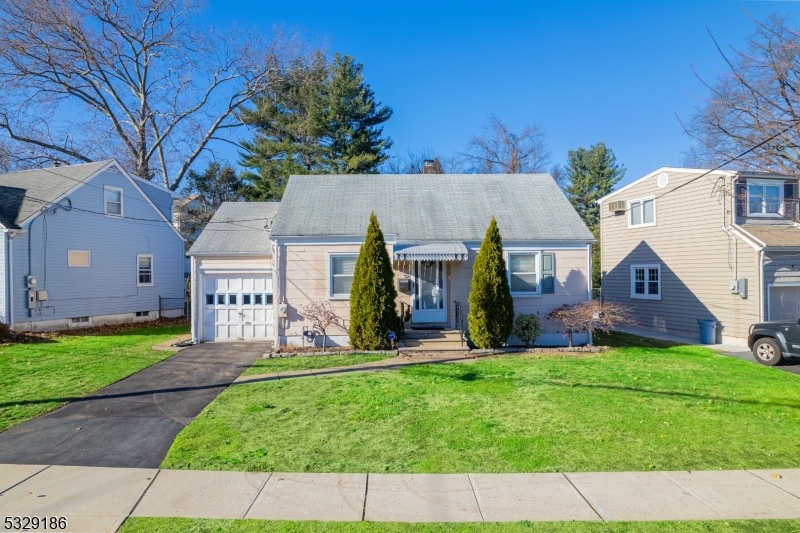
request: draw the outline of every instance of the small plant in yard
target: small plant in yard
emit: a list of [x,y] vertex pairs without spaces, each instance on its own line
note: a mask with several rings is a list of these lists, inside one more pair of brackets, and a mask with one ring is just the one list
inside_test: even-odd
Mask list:
[[389,348],[388,332],[397,330],[399,325],[396,308],[397,291],[394,284],[394,274],[384,238],[374,211],[370,217],[364,244],[361,247],[354,271],[350,299],[350,324],[349,331],[350,345],[355,349],[363,349],[372,350]]
[[501,235],[494,217],[492,218],[474,264],[471,290],[468,299],[469,304],[468,323],[470,336],[475,345],[480,348],[495,348],[503,345],[512,331],[514,315],[513,303],[508,282]]
[[520,314],[515,317],[512,332],[515,334],[529,346],[539,337],[542,331],[540,319],[536,314]]
[[315,330],[319,331],[323,336],[323,342],[322,351],[325,352],[327,341],[327,332],[330,327],[337,327],[345,330],[344,323],[344,319],[337,314],[329,301],[316,300],[300,307],[304,317],[312,323]]
[[563,325],[571,348],[573,344],[573,333],[582,331],[591,332],[598,330],[607,333],[616,326],[623,325],[635,325],[631,307],[621,303],[610,301],[602,302],[597,300],[570,305],[565,304],[548,312],[547,318]]

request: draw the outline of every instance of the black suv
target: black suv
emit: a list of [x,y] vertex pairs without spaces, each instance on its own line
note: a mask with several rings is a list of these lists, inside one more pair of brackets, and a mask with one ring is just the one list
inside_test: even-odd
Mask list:
[[762,364],[772,366],[779,364],[785,358],[800,357],[800,319],[793,322],[787,321],[765,322],[751,325],[748,338],[748,345],[757,361]]

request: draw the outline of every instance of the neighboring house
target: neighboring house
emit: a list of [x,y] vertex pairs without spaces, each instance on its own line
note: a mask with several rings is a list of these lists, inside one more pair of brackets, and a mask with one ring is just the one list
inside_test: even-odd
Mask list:
[[192,332],[194,342],[244,339],[249,340],[274,340],[274,317],[272,248],[269,238],[269,229],[279,207],[277,202],[255,202],[251,203],[227,202],[221,205],[188,252],[191,259],[191,285],[193,292]]
[[601,210],[602,297],[633,304],[639,326],[650,330],[692,338],[699,338],[698,320],[717,320],[719,342],[745,344],[750,324],[763,320],[800,319],[800,228],[798,224],[798,181],[796,177],[775,174],[679,168],[661,168],[598,200]]
[[114,160],[100,162],[0,174],[0,226],[2,233],[0,252],[0,312],[3,322],[10,323],[14,330],[48,330],[155,318],[182,315],[185,290],[183,279],[183,240],[171,221],[174,193],[153,183],[131,176]]
[[[204,206],[197,200],[201,195],[195,194],[185,197],[181,197],[174,202],[173,209],[173,224],[183,237],[185,241],[185,248],[190,248],[199,236],[202,230],[197,223],[197,214],[204,211]],[[184,263],[184,275],[189,276],[191,268],[190,263],[190,259],[187,254]]]
[[[549,345],[566,344],[564,333],[544,317],[548,311],[558,306],[586,301],[591,298],[591,247],[594,239],[553,179],[547,174],[519,175],[363,175],[291,176],[267,238],[265,229],[259,229],[263,239],[255,241],[252,229],[238,226],[255,217],[243,212],[223,212],[230,223],[229,233],[209,234],[218,244],[199,247],[212,227],[211,223],[190,252],[194,259],[194,341],[249,338],[256,296],[263,292],[254,285],[264,279],[275,309],[270,329],[264,329],[266,338],[281,344],[302,344],[303,329],[313,327],[302,315],[301,307],[314,300],[329,301],[348,324],[349,296],[355,262],[372,212],[376,213],[386,240],[399,291],[398,306],[411,306],[411,325],[456,328],[455,308],[461,306],[465,329],[473,263],[492,216],[496,217],[503,240],[516,313],[539,313],[545,332],[537,342]],[[346,331],[337,330],[329,340],[336,344],[348,343]],[[589,334],[580,334],[575,342],[588,342]],[[237,210],[247,206],[275,204],[234,204]],[[248,269],[258,271],[258,276],[244,276]],[[247,236],[232,243],[238,231]],[[198,258],[201,248],[206,255],[200,265]]]

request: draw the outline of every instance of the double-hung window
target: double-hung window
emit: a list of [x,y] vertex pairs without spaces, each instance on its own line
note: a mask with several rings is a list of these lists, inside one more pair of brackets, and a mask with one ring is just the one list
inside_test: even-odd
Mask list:
[[349,299],[353,281],[353,274],[358,254],[329,254],[329,297],[333,299]]
[[633,200],[629,202],[629,227],[638,227],[651,225],[655,225],[655,198],[647,198],[643,199]]
[[153,258],[152,254],[139,254],[137,257],[137,286],[153,286]]
[[106,216],[119,217],[123,217],[123,189],[107,186],[104,189],[104,201],[105,207],[104,211]]
[[508,254],[508,276],[511,295],[528,296],[539,295],[539,253],[535,252],[514,252]]
[[631,293],[629,297],[639,299],[652,299],[661,300],[661,280],[660,265],[656,264],[650,265],[631,265]]
[[751,180],[747,179],[747,216],[779,216],[783,214],[783,196],[784,182],[773,180]]

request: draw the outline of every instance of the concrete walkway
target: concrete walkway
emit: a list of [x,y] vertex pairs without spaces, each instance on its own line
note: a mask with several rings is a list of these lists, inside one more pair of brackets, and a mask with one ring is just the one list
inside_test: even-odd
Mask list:
[[800,469],[716,471],[508,474],[353,474],[261,473],[21,465],[0,465],[0,516],[67,516],[69,531],[96,532],[115,531],[128,516],[287,520],[432,522],[558,521],[567,520],[687,520],[800,518]]
[[210,402],[263,353],[263,345],[255,343],[206,343],[187,348],[166,359],[86,397],[47,399],[71,402],[61,408],[0,433],[0,463],[30,464],[41,463],[64,465],[158,468],[178,433]]

